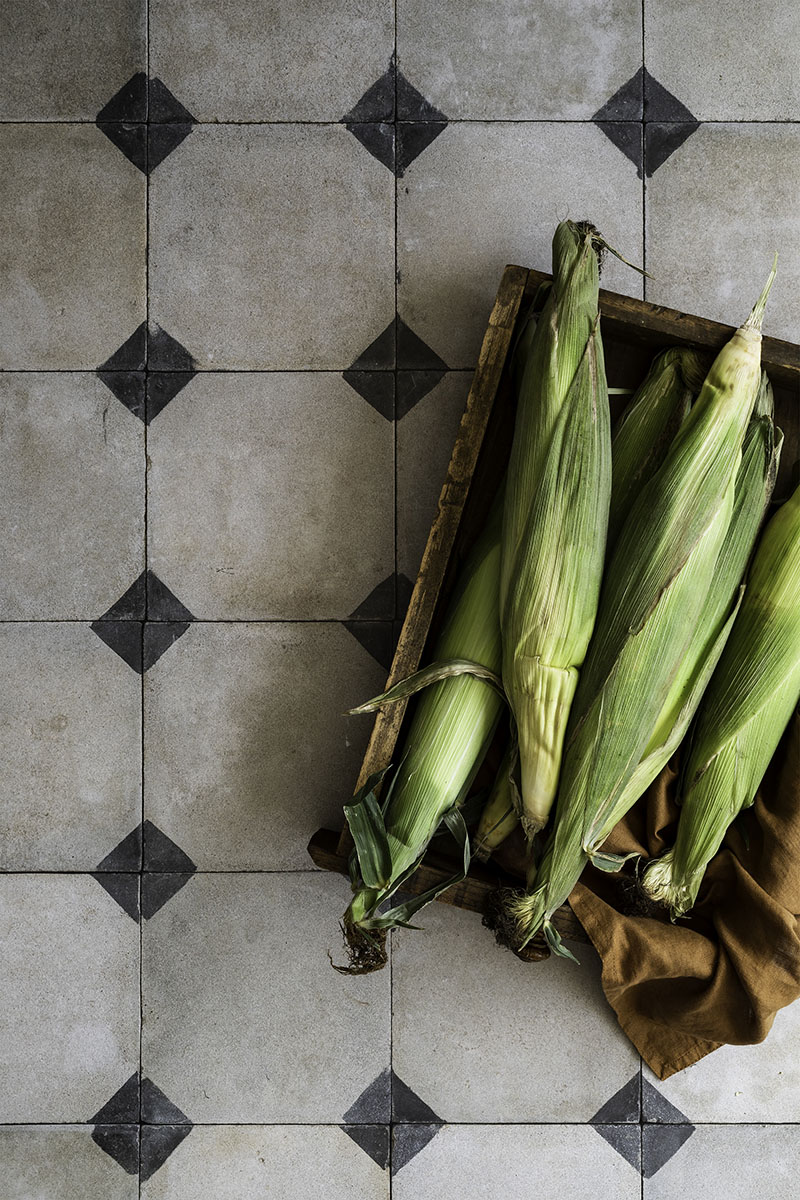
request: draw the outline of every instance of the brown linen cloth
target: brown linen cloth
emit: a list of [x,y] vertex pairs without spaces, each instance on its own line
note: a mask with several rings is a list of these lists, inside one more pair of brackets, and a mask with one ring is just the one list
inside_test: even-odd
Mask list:
[[[763,1041],[778,1010],[800,997],[800,709],[784,734],[759,790],[754,806],[740,815],[708,869],[692,914],[675,923],[643,902],[633,873],[610,875],[588,866],[568,901],[602,959],[602,986],[623,1030],[659,1078],[665,1079],[726,1043],[747,1044]],[[653,857],[672,843],[679,810],[675,802],[677,767],[672,762],[614,831],[606,848]]]

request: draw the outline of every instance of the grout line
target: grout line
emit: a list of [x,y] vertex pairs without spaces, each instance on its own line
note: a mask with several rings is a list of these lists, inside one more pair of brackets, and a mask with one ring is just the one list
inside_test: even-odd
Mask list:
[[[272,367],[240,368],[195,368],[194,376],[217,375],[283,374],[290,375],[318,374],[340,376],[346,371],[352,370],[352,363],[342,367],[310,368]],[[0,374],[16,375],[21,374],[85,375],[89,377],[95,377],[99,368],[0,368]],[[366,369],[362,373],[380,375],[400,372],[417,373],[417,368],[396,368],[386,368]],[[472,366],[446,367],[447,374],[472,374],[476,369],[476,364]],[[140,374],[145,372],[121,370],[112,372],[117,375]],[[163,374],[169,374],[169,370],[159,371]]]
[[639,1069],[639,1130],[640,1152],[640,1200],[644,1200],[644,1157],[643,1134],[644,1123],[643,1104],[643,1059],[640,1054]]
[[[474,117],[462,118],[450,117],[445,122],[410,120],[400,120],[397,124],[498,125],[586,125],[596,123],[592,115],[582,117],[561,119],[529,117],[494,118]],[[316,120],[242,120],[228,119],[215,121],[194,120],[192,124],[194,128],[298,126],[303,127],[344,127],[342,119]],[[768,125],[799,125],[800,121],[796,118],[720,118],[704,118],[699,124],[730,125],[745,124]],[[95,126],[96,118],[81,118],[76,120],[52,119],[0,120],[0,126],[71,126],[78,125]],[[639,120],[628,119],[603,123],[620,124],[639,124]],[[657,124],[694,124],[694,121],[646,122]],[[158,125],[183,124],[187,122],[158,122]],[[145,124],[145,122],[125,122],[125,124]],[[362,122],[377,125],[382,122]]]
[[[387,1169],[388,1175],[388,1200],[393,1200],[393,1175],[392,1166],[394,1117],[393,1090],[393,958],[394,945],[391,931],[387,931],[389,983],[389,1115]],[[398,389],[398,339],[395,335],[393,448],[394,452],[394,555],[395,577],[395,617],[398,618],[397,580],[399,567],[398,558],[398,525],[399,521],[398,498],[398,424],[397,411]],[[398,178],[395,169],[394,176],[394,272],[395,328],[397,332],[399,315],[398,303]],[[395,149],[395,167],[399,150],[398,141],[398,96],[397,75],[398,69],[397,0],[394,0],[393,10],[394,26],[394,37],[393,56],[395,66],[394,85]],[[394,627],[391,640],[394,646]]]
[[[321,624],[336,625],[346,623],[381,625],[391,624],[393,620],[392,616],[380,617],[362,617],[354,618],[350,615],[312,618],[261,617],[257,618],[203,618],[193,617],[188,625],[215,625],[219,624],[268,625],[312,625]],[[105,619],[93,615],[81,618],[0,618],[0,625],[57,624],[69,624],[84,625]],[[116,625],[131,624],[145,624],[145,618],[107,618],[107,623]],[[168,620],[159,619],[147,622],[154,625],[175,623]]]
[[331,874],[339,874],[326,868],[316,867],[292,868],[198,868],[190,872],[172,869],[160,870],[146,870],[98,871],[97,867],[89,868],[59,869],[36,868],[20,869],[0,869],[0,880],[7,877],[39,875],[52,876],[90,876],[94,877],[98,874],[105,875],[140,875],[188,874],[194,877],[207,874],[290,875],[327,876]]
[[[599,1126],[587,1121],[468,1121],[442,1120],[441,1122],[407,1121],[395,1121],[395,1125],[415,1125],[440,1124],[444,1126],[504,1129],[508,1127],[519,1128],[555,1128],[559,1127],[580,1128],[633,1128],[632,1122],[606,1122]],[[157,1128],[174,1124],[189,1124],[193,1128],[250,1128],[290,1126],[303,1128],[307,1127],[340,1128],[345,1124],[365,1127],[378,1126],[388,1126],[390,1122],[374,1121],[359,1122],[329,1121],[232,1121],[140,1122],[144,1125]],[[681,1127],[690,1125],[694,1128],[765,1128],[799,1127],[800,1121],[761,1120],[729,1122],[715,1121],[656,1122],[660,1128]],[[93,1126],[93,1122],[71,1120],[55,1121],[0,1121],[0,1128],[26,1126],[50,1128],[68,1125],[88,1129]],[[133,1122],[104,1122],[105,1125],[129,1125]]]
[[[644,80],[646,68],[645,11],[645,0],[641,0],[641,26],[642,48],[643,91],[642,100],[643,105],[642,112],[643,116],[641,133],[642,141],[641,149],[642,161],[642,267],[645,272],[647,267],[646,205],[647,201],[646,146],[646,113],[645,109]],[[642,299],[647,300],[647,276],[642,274]]]

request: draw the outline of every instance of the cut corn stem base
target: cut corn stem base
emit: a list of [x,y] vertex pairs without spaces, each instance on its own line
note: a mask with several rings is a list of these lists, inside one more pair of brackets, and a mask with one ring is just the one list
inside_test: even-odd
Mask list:
[[350,975],[364,975],[383,968],[388,962],[385,930],[367,930],[360,924],[350,918],[348,910],[340,926],[348,959],[347,966],[339,966],[331,961],[331,965],[340,973]]

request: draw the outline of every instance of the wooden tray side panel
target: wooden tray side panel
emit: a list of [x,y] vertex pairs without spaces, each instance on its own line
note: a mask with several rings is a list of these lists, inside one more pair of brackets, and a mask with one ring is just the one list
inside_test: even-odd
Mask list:
[[[527,269],[510,265],[504,272],[490,318],[434,519],[396,649],[387,687],[413,673],[419,664],[474,474],[475,468],[500,382],[528,276]],[[376,716],[356,786],[356,791],[373,774],[390,763],[408,702],[402,701],[381,711]],[[346,824],[339,843],[339,853],[348,853],[352,843]]]

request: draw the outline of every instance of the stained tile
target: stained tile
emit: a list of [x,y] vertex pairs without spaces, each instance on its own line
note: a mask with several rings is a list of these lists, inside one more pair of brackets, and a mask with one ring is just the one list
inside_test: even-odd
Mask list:
[[647,192],[647,267],[653,278],[647,282],[647,299],[732,324],[744,321],[770,270],[775,250],[780,251],[778,275],[771,293],[764,323],[764,333],[794,341],[800,337],[795,301],[800,281],[800,253],[796,248],[799,228],[795,202],[797,172],[800,167],[800,130],[794,125],[704,124],[650,180]]
[[87,624],[25,623],[0,624],[0,669],[6,684],[0,692],[0,729],[2,733],[4,771],[0,776],[0,870],[94,870],[99,862],[138,821],[141,806],[140,683],[127,666],[100,644]]
[[683,1116],[665,1115],[653,1106],[654,1119],[662,1121],[680,1119],[696,1122],[800,1122],[800,1066],[795,1049],[800,1031],[800,1005],[795,1004],[779,1012],[765,1041],[755,1046],[724,1046],[685,1070],[664,1081],[659,1081],[645,1068],[645,1080],[670,1104],[676,1107]]
[[337,374],[320,373],[198,375],[152,424],[147,447],[150,460],[148,523],[151,567],[180,595],[195,616],[206,619],[299,618],[346,617],[393,566],[393,428]]
[[0,375],[0,408],[3,412],[3,521],[0,531],[0,557],[5,565],[0,576],[0,619],[87,619],[106,608],[108,602],[144,564],[144,441],[141,424],[90,374],[4,373]]
[[336,1126],[278,1126],[223,1126],[197,1128],[141,1190],[144,1200],[194,1200],[200,1194],[213,1196],[215,1200],[256,1200],[261,1197],[274,1196],[286,1200],[304,1200],[310,1194],[318,1193],[328,1200],[351,1200],[355,1195],[364,1200],[388,1200],[388,1173]]
[[[320,872],[283,874],[199,874],[143,931],[144,1070],[194,1122],[337,1122],[388,1063],[389,981],[387,972],[370,977],[346,977],[332,970],[327,953],[340,954],[338,916],[347,903],[348,887],[343,880]],[[338,1129],[344,1146],[367,1165],[370,1160]],[[196,1130],[170,1161],[179,1162],[200,1133]]]
[[363,150],[342,125],[198,126],[164,170],[153,174],[150,196],[150,277],[152,317],[182,343],[202,368],[347,368],[366,343],[379,334],[391,317],[394,302],[393,181],[388,171]]
[[[507,262],[550,270],[552,233],[559,217],[593,220],[610,242],[633,261],[641,260],[641,185],[634,167],[594,124],[452,123],[426,152],[424,174],[410,173],[398,192],[398,302],[402,318],[452,368],[474,366],[499,281]],[[641,296],[640,276],[611,259],[603,272],[604,287]]]
[[[665,85],[682,97],[699,119],[707,121],[748,120],[795,120],[800,100],[798,40],[800,36],[800,16],[793,6],[780,5],[776,0],[761,2],[755,27],[747,30],[747,10],[740,0],[724,0],[710,8],[686,8],[675,0],[656,0],[644,8],[647,65]],[[680,21],[680,39],[674,36]],[[762,70],[764,61],[769,63],[769,71]]]
[[453,118],[475,120],[586,119],[635,71],[642,58],[641,6],[633,0],[612,0],[611,5],[595,0],[579,0],[566,7],[550,0],[533,8],[522,0],[499,0],[493,5],[490,19],[480,0],[445,0],[433,7],[420,0],[398,0],[398,52],[400,67],[427,98]]
[[171,837],[200,869],[303,869],[311,866],[305,846],[318,827],[340,828],[343,804],[352,794],[371,723],[370,717],[346,717],[346,710],[380,691],[387,677],[371,656],[338,623],[284,624],[197,624],[145,678],[145,804],[148,818]]
[[452,1200],[465,1195],[503,1196],[503,1200],[529,1200],[533,1189],[537,1195],[574,1200],[594,1200],[601,1195],[621,1200],[638,1200],[640,1193],[640,1174],[587,1126],[476,1125],[465,1127],[451,1125],[444,1127],[424,1149],[394,1175],[392,1194],[396,1200]]
[[88,875],[0,875],[0,944],[3,948],[3,971],[0,980],[0,1115],[4,1121],[87,1121],[135,1070],[139,1051],[139,934],[137,928]]
[[100,1152],[87,1125],[23,1125],[0,1126],[0,1176],[3,1180],[3,1200],[65,1200],[77,1196],[84,1200],[138,1200],[138,1181],[135,1175],[124,1171],[112,1157]]
[[7,369],[96,369],[145,317],[145,180],[92,124],[8,124],[0,126],[0,154],[6,167],[0,182],[0,202],[4,216],[0,247],[5,266],[0,287],[0,301],[5,315],[0,367]]
[[[419,916],[423,931],[400,931],[393,940],[393,1066],[398,1075],[443,1121],[586,1122],[637,1072],[639,1058],[622,1034],[599,986],[599,962],[590,947],[576,947],[581,967],[555,959],[526,965],[496,945],[476,914],[432,904]],[[475,987],[475,979],[492,979],[491,988]],[[531,996],[535,998],[535,1021],[530,1019]],[[429,980],[429,987],[419,988],[419,978]],[[602,1139],[591,1133],[601,1150]]]
[[[800,1168],[800,1147],[796,1125],[757,1125],[739,1124],[734,1127],[714,1125],[699,1126],[694,1135],[652,1178],[644,1179],[643,1200],[670,1200],[697,1188],[700,1179],[704,1193],[711,1200],[749,1200],[756,1196],[763,1200],[791,1200],[796,1195],[798,1172]],[[643,1132],[646,1136],[654,1131],[646,1127]]]
[[[408,411],[402,415],[397,427],[397,529],[398,565],[409,579],[415,579],[442,488],[472,379],[472,372],[449,372]],[[413,388],[418,372],[408,372],[408,386]]]
[[312,11],[286,0],[271,5],[268,21],[256,0],[229,6],[210,0],[192,0],[187,4],[172,0],[153,0],[150,6],[151,68],[171,86],[201,121],[336,121],[357,95],[381,74],[392,52],[394,34],[392,4],[387,0],[372,0],[358,5],[351,0],[336,0]]
[[7,0],[3,7],[0,47],[0,110],[5,121],[50,121],[93,120],[102,103],[142,67],[146,56],[146,7],[143,0],[106,0],[101,10],[90,0],[76,0],[68,6],[55,6],[23,0]]

